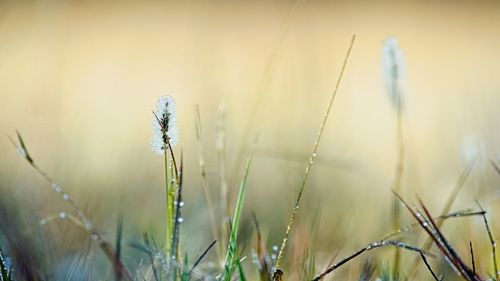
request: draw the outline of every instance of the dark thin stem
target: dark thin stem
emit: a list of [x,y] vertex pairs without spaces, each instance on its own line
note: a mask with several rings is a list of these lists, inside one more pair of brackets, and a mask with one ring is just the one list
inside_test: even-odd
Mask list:
[[187,279],[189,281],[194,270],[199,264],[203,258],[207,255],[210,249],[215,245],[217,241],[215,239],[205,250],[197,259],[189,271]]
[[[493,262],[495,273],[494,272],[495,280],[497,280],[498,281],[500,272],[498,270],[496,252],[496,243],[495,239],[494,239],[487,219],[486,214],[483,214],[483,218],[486,229],[487,230],[491,245],[492,249],[492,254]],[[476,203],[483,212],[484,210],[478,201],[476,199]]]
[[[453,189],[449,195],[442,210],[440,214],[444,214],[449,213],[451,209],[456,198],[463,187],[473,168],[477,159],[477,155],[473,160],[469,162],[460,175]],[[414,279],[416,272],[417,274],[419,264],[422,259],[415,259],[410,268],[413,268],[410,275],[410,279]],[[427,250],[431,247],[434,242],[432,238],[429,237],[424,244],[423,249]],[[440,229],[445,221],[438,222],[438,226]]]
[[426,252],[418,248],[404,243],[399,241],[389,240],[384,241],[383,240],[371,243],[350,255],[339,262],[328,268],[323,272],[313,279],[313,281],[317,281],[322,280],[325,276],[334,271],[343,265],[365,252],[375,249],[388,246],[392,246],[410,251],[417,252],[423,255],[426,255],[434,257],[434,255],[428,252]]
[[[117,228],[117,232],[116,235],[117,235],[115,243],[116,243],[115,248],[116,249],[115,254],[115,263],[117,263],[121,261],[121,244],[122,240],[123,224],[123,216],[120,214],[118,218]],[[121,281],[123,277],[123,275],[121,271],[120,270],[116,270],[119,266],[115,266],[115,276],[117,281]]]
[[437,236],[436,231],[430,224],[428,218],[424,218],[424,216],[418,210],[414,210],[397,192],[393,191],[394,195],[398,198],[412,215],[419,223],[421,226],[429,235],[436,244],[440,250],[448,259],[454,268],[462,274],[467,274],[462,271],[460,266],[455,258],[449,253],[448,248],[444,245],[445,243]]
[[319,275],[313,279],[313,281],[317,281],[321,280],[327,275],[343,265],[353,259],[365,252],[367,249],[365,248],[363,248],[361,249],[347,257],[343,259],[339,262],[328,268],[323,272]]
[[472,243],[473,242],[469,241],[470,250],[471,258],[472,269],[475,274],[476,274],[476,268],[474,254]]
[[146,245],[147,249],[147,252],[150,259],[152,270],[155,281],[159,281],[159,279],[155,264],[155,260],[154,257],[152,249],[151,251],[151,246],[148,235],[146,232],[143,235],[144,241]]
[[[454,218],[459,218],[473,216],[481,216],[487,212],[483,211],[474,211],[470,209],[466,210],[463,210],[450,213],[445,215],[440,216],[433,218],[436,220],[444,220]],[[405,226],[397,230],[397,231],[387,235],[381,240],[386,240],[395,236],[403,233],[408,232],[416,227],[417,227],[421,226],[420,225],[417,221],[417,223],[413,223]]]
[[421,251],[420,254],[420,255],[427,268],[430,272],[433,277],[436,281],[440,281],[440,278],[438,278],[434,271],[432,269],[425,256]]
[[459,266],[460,271],[462,272],[467,279],[472,280],[480,280],[477,275],[475,275],[472,271],[462,260],[445,237],[433,219],[429,211],[420,198],[419,197],[419,202],[429,221],[434,229],[435,233],[437,237],[443,244],[447,250],[450,254],[450,258],[454,259]]

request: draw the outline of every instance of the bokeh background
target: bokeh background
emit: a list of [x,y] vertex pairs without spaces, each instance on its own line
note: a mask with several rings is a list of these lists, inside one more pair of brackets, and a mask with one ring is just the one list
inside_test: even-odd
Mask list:
[[[318,213],[318,227],[314,235],[314,248],[321,266],[339,248],[343,255],[390,232],[390,190],[396,159],[395,115],[386,91],[381,65],[381,51],[384,40],[392,36],[397,38],[405,58],[404,95],[404,139],[406,151],[403,193],[411,199],[418,192],[437,214],[466,164],[478,154],[478,159],[454,209],[474,207],[474,199],[479,199],[495,218],[498,202],[498,177],[490,164],[500,152],[500,82],[500,4],[495,1],[191,1],[0,1],[0,134],[14,137],[16,128],[22,133],[36,161],[63,186],[88,213],[103,232],[113,237],[118,213],[125,217],[125,239],[132,241],[146,231],[160,237],[163,230],[163,159],[150,151],[151,112],[159,95],[171,94],[176,99],[181,142],[175,151],[184,155],[186,208],[183,234],[184,248],[194,256],[211,241],[210,226],[199,172],[194,119],[195,105],[199,105],[203,130],[203,148],[213,200],[220,206],[220,183],[216,147],[218,107],[223,103],[226,134],[225,157],[231,202],[235,199],[244,159],[255,136],[259,135],[244,214],[243,241],[250,250],[254,244],[250,212],[256,213],[269,247],[280,242],[321,121],[352,34],[357,34],[357,39],[313,168],[299,216],[297,232],[306,231],[313,216]],[[18,156],[5,136],[0,139],[0,176],[3,195],[36,220],[69,209]],[[87,237],[69,223],[59,220],[43,229],[56,238],[55,255],[59,260],[80,253]],[[479,222],[474,219],[450,222],[447,227],[459,250],[467,253],[470,237],[486,238]],[[463,230],[475,236],[462,237]],[[134,249],[128,249],[128,255],[133,259]]]

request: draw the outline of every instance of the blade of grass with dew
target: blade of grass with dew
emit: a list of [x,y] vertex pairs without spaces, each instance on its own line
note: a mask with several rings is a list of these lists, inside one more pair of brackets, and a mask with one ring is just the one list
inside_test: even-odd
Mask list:
[[[459,218],[474,216],[481,216],[485,214],[487,212],[483,211],[476,211],[469,209],[467,210],[462,210],[453,212],[448,214],[433,218],[435,220],[439,220],[439,221],[443,220]],[[418,223],[413,223],[405,226],[392,233],[385,236],[383,240],[386,240],[397,235],[408,232],[415,229],[421,225],[417,222]]]
[[[329,117],[334,101],[345,71],[355,40],[356,36],[353,35],[350,42],[347,52],[345,56],[343,64],[334,89],[331,96],[326,112],[322,121],[320,127],[309,161],[306,167],[305,174],[302,181],[300,186],[298,195],[289,220],[281,245],[275,265],[275,269],[278,269],[281,265],[282,259],[287,246],[289,235],[293,225],[295,217],[298,211],[301,198],[310,173],[310,171],[316,157],[318,149],[324,129]],[[275,277],[272,278],[276,279]]]
[[441,252],[445,257],[445,259],[458,275],[469,281],[478,281],[483,280],[472,271],[463,261],[453,248],[449,242],[444,236],[430,213],[419,197],[419,203],[425,214],[425,215],[418,209],[416,207],[412,208],[397,192],[393,191],[394,194],[404,206],[419,223],[421,226],[433,240]]
[[350,261],[364,253],[372,250],[391,246],[400,248],[407,251],[420,253],[429,256],[434,257],[434,255],[417,247],[395,240],[379,240],[379,241],[371,243],[355,252],[327,269],[313,279],[313,281],[317,281],[321,280],[334,271]]
[[434,230],[433,233],[444,246],[450,255],[450,257],[455,259],[460,268],[460,271],[464,273],[464,278],[468,280],[475,281],[481,281],[482,279],[474,272],[467,265],[458,254],[451,244],[446,238],[433,218],[430,212],[423,202],[421,198],[417,197],[419,204],[427,218],[424,220],[428,221]]
[[[463,187],[473,168],[477,159],[477,154],[476,157],[471,161],[467,165],[462,172],[457,181],[454,188],[449,195],[441,212],[441,215],[445,215],[449,213],[459,193]],[[410,276],[409,274],[410,279],[414,279],[421,261],[419,258],[415,258],[410,267],[409,267],[411,271]],[[434,242],[432,238],[429,237],[424,243],[423,249],[427,250],[431,247]],[[445,220],[440,220],[437,224],[440,229],[443,225]]]
[[243,177],[240,184],[240,188],[238,196],[236,203],[235,208],[229,240],[229,244],[227,249],[224,270],[223,280],[226,281],[232,280],[231,279],[232,272],[235,264],[235,259],[237,256],[237,240],[241,214],[244,202],[248,181],[248,177],[252,161],[254,149],[255,149],[257,139],[256,137],[253,144],[247,160],[245,166]]
[[459,268],[457,264],[455,259],[450,255],[444,243],[437,235],[435,230],[429,222],[419,210],[410,206],[398,193],[393,190],[393,193],[415,219],[419,224],[428,234],[436,243],[437,246],[442,253],[447,258],[447,262],[459,273]]

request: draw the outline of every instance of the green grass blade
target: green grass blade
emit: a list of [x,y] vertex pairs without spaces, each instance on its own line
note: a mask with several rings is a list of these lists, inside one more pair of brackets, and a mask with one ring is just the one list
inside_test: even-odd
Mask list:
[[239,280],[241,281],[245,281],[247,280],[245,275],[244,272],[243,268],[241,264],[240,259],[236,259],[235,264],[235,266],[238,272]]
[[181,281],[188,281],[189,279],[189,271],[187,266],[189,262],[188,255],[189,254],[185,253],[184,258],[182,272],[180,278]]
[[247,187],[247,183],[249,172],[251,165],[255,143],[255,141],[247,159],[244,171],[243,177],[240,184],[240,188],[235,208],[229,240],[228,248],[227,249],[224,270],[224,275],[223,280],[227,281],[231,280],[232,271],[235,264],[235,259],[237,256],[237,238],[239,227],[240,219]]

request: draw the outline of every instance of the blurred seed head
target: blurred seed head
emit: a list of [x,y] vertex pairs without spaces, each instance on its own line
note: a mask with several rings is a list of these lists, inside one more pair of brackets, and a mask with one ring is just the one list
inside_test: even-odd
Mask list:
[[396,110],[401,110],[404,105],[404,99],[402,91],[402,81],[404,70],[404,59],[398,43],[397,39],[393,37],[389,37],[384,43],[382,51],[382,63],[384,78],[388,93],[391,101]]

